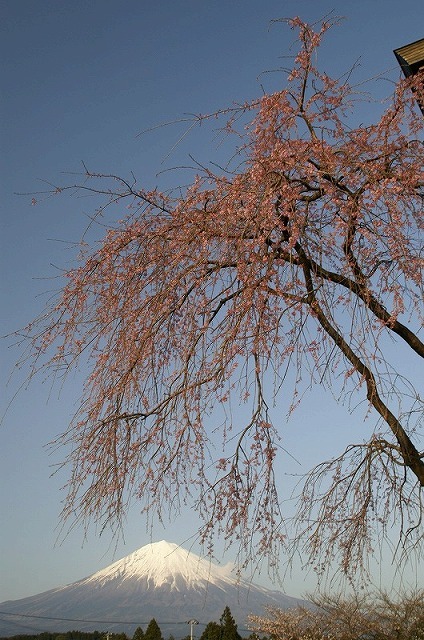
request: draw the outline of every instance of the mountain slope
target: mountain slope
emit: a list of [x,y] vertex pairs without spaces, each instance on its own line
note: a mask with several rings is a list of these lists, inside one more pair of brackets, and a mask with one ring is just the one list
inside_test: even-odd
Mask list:
[[222,568],[176,545],[164,541],[149,544],[91,576],[80,583],[96,583],[105,585],[112,581],[123,582],[130,579],[134,579],[142,583],[148,589],[154,589],[167,584],[174,588],[178,589],[178,583],[185,588],[192,588],[203,585],[205,581],[214,583],[222,581],[232,585],[235,581],[230,577],[228,566]]
[[131,637],[139,624],[144,628],[153,617],[158,621],[165,639],[171,634],[178,640],[189,633],[188,620],[194,618],[201,622],[195,631],[198,638],[206,624],[212,620],[218,621],[225,607],[229,606],[241,630],[246,629],[247,617],[250,613],[262,613],[264,605],[270,605],[287,608],[300,602],[277,591],[273,591],[242,581],[237,583],[231,575],[230,566],[220,567],[176,545],[164,541],[147,545],[100,571],[75,583],[23,599],[0,603],[0,637],[19,634],[46,631],[85,630],[124,631]]

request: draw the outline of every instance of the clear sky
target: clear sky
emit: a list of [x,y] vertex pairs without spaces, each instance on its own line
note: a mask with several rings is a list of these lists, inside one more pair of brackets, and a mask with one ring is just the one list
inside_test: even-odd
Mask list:
[[[31,206],[31,196],[15,195],[21,192],[36,192],[63,180],[62,172],[79,172],[82,160],[91,170],[128,175],[131,170],[148,186],[165,185],[172,178],[162,170],[185,162],[190,151],[207,163],[213,154],[195,132],[173,149],[183,129],[171,126],[140,137],[136,134],[157,124],[177,119],[187,112],[204,113],[260,94],[260,84],[277,86],[279,75],[260,74],[285,64],[280,57],[289,54],[295,36],[286,26],[269,24],[272,19],[297,15],[312,22],[331,12],[346,19],[329,34],[320,54],[321,69],[338,76],[357,62],[355,77],[358,82],[382,74],[373,91],[381,98],[390,92],[390,84],[400,73],[391,50],[424,36],[424,4],[422,0],[220,0],[205,2],[201,0],[0,0],[1,58],[1,276],[0,335],[5,335],[23,326],[41,311],[48,292],[55,288],[55,279],[73,257],[72,243],[80,240],[90,213],[90,199],[42,198],[37,206]],[[84,541],[84,532],[76,528],[60,545],[56,543],[65,472],[49,477],[61,454],[49,454],[44,445],[64,430],[76,406],[80,381],[77,374],[59,393],[41,380],[20,392],[8,410],[0,428],[0,600],[17,599],[80,579],[147,543],[150,538],[135,507],[129,515],[124,538],[115,545],[91,529]],[[292,428],[313,421],[317,435],[308,445],[316,454],[338,440],[340,430],[361,429],[360,419],[351,416],[331,400],[312,403],[313,397],[297,415]],[[19,373],[7,382],[20,352],[7,340],[1,340],[1,406],[3,415],[23,378]],[[195,514],[153,532],[153,539],[181,543],[197,531]],[[284,582],[284,590],[291,595],[300,595],[314,583],[299,570]],[[362,117],[371,119],[381,108],[371,103]],[[391,568],[381,566],[378,570],[386,580]]]

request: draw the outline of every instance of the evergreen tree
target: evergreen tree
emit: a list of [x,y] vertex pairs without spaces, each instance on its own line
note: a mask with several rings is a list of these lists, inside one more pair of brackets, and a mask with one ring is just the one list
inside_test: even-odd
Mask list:
[[209,622],[206,626],[202,634],[201,635],[199,640],[221,640],[221,625],[216,622]]
[[222,615],[220,619],[221,633],[220,640],[241,640],[241,637],[237,630],[237,625],[231,613],[230,608],[226,606]]
[[155,619],[153,618],[149,623],[145,633],[144,636],[144,640],[163,640],[162,634],[159,626]]
[[133,640],[145,640],[145,635],[143,630],[139,625],[135,631],[133,636]]

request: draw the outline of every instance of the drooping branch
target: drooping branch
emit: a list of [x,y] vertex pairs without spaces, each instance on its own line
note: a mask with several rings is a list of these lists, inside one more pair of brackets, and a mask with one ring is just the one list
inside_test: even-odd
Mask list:
[[308,303],[313,313],[326,333],[355,369],[360,377],[364,379],[367,387],[367,398],[370,403],[389,426],[398,443],[405,463],[417,477],[420,485],[424,487],[424,461],[400,422],[383,401],[380,396],[375,378],[371,371],[357,355],[332,323],[322,309],[316,296],[312,276],[310,262],[299,245],[298,252],[302,263],[308,297]]
[[415,333],[406,326],[393,317],[372,293],[370,289],[358,283],[353,281],[344,275],[329,271],[317,263],[313,259],[309,259],[311,271],[316,275],[326,280],[339,284],[353,293],[358,296],[374,315],[383,322],[386,328],[399,336],[420,356],[424,358],[424,344]]
[[[375,270],[383,264],[387,264],[387,260],[376,261],[371,272],[365,275],[362,271],[353,251],[352,247],[357,229],[355,217],[350,213],[345,239],[343,243],[343,251],[346,255],[354,276],[354,281],[344,273],[332,271],[326,268],[312,256],[308,256],[309,267],[314,275],[326,281],[340,285],[350,291],[362,301],[366,306],[384,325],[387,329],[400,337],[419,355],[424,358],[424,344],[417,335],[390,313],[372,292],[369,281]],[[286,244],[290,239],[288,225],[290,218],[284,211],[282,194],[277,191],[282,183],[282,176],[286,178],[288,185],[302,184],[311,195],[300,195],[299,200],[308,203],[323,199],[326,191],[321,187],[314,187],[305,180],[297,178],[292,179],[282,173],[281,175],[274,172],[268,179],[272,188],[276,190],[276,197],[275,208],[281,222],[281,231],[283,240]],[[360,187],[356,192],[352,192],[342,181],[329,173],[323,172],[319,164],[311,159],[307,160],[319,171],[324,180],[336,186],[338,190],[346,194],[356,203],[365,187]],[[297,255],[278,243],[267,237],[266,242],[273,252],[276,258],[292,264],[297,264],[298,260]],[[298,252],[300,245],[297,241],[294,246],[295,251]]]

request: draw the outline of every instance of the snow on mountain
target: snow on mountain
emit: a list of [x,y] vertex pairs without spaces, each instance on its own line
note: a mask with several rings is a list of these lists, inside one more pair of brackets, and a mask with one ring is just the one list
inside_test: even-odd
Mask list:
[[162,541],[144,546],[133,553],[88,577],[74,583],[33,596],[0,604],[0,637],[48,631],[58,632],[75,629],[86,631],[92,630],[126,632],[131,638],[136,627],[141,626],[145,629],[149,621],[154,617],[161,628],[164,639],[172,634],[177,640],[188,634],[187,621],[195,617],[200,623],[196,629],[198,638],[208,621],[218,621],[225,607],[229,606],[242,634],[247,635],[247,618],[250,613],[261,614],[267,604],[283,608],[297,605],[299,601],[280,592],[266,589],[250,582],[236,581],[231,572],[231,564],[221,567],[176,545]]
[[144,546],[131,554],[87,578],[86,583],[94,582],[104,584],[111,580],[124,581],[130,579],[135,579],[146,583],[147,588],[157,588],[167,584],[179,590],[183,581],[185,588],[198,586],[207,581],[213,584],[220,580],[234,585],[234,578],[230,577],[231,564],[221,568],[175,544],[163,541]]

